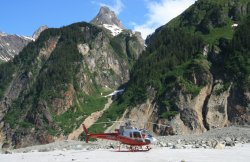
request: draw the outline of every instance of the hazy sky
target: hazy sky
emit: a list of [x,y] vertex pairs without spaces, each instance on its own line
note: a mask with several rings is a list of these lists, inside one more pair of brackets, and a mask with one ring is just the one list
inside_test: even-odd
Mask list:
[[194,0],[0,0],[0,31],[11,34],[25,35],[28,36],[32,35],[34,31],[42,25],[46,25],[50,27],[59,27],[68,25],[77,22],[84,21],[89,22],[98,13],[100,6],[107,6],[114,10],[126,28],[141,31],[144,38],[151,33],[157,28],[165,24],[170,20],[178,15],[196,1]]

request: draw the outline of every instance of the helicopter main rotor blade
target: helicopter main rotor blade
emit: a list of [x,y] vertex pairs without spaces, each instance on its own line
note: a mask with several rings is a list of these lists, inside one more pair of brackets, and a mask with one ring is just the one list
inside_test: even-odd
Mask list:
[[[131,119],[125,119],[125,121],[113,121],[101,122],[95,123],[92,125],[97,124],[102,124],[117,123],[130,123],[128,122],[132,123],[136,123],[137,122]],[[146,122],[144,123],[149,123],[155,125],[166,127],[170,127],[170,125],[157,123],[151,122]]]
[[123,123],[125,121],[111,121],[107,122],[103,122],[93,123],[96,124],[101,124],[114,123]]
[[146,123],[151,123],[151,124],[163,126],[168,127],[170,127],[170,125],[157,123],[149,122]]

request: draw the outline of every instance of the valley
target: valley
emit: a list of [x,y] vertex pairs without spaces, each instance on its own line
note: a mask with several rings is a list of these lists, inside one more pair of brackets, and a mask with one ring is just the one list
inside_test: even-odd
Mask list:
[[[82,122],[89,128],[90,132],[112,132],[122,124],[118,123],[113,124],[110,121],[123,121],[130,119],[135,127],[144,128],[150,131],[159,139],[163,139],[163,144],[158,143],[157,148],[164,144],[168,145],[166,141],[180,137],[182,142],[189,135],[193,137],[187,142],[193,142],[193,138],[222,129],[222,133],[229,131],[228,135],[235,143],[237,136],[232,131],[250,132],[246,129],[250,124],[250,29],[250,2],[243,0],[225,0],[221,1],[211,0],[197,0],[192,6],[166,24],[157,29],[143,41],[140,32],[126,29],[115,13],[106,6],[101,7],[98,14],[89,22],[78,22],[58,28],[50,28],[43,26],[36,31],[32,38],[1,33],[0,39],[0,146],[5,150],[10,150],[58,142],[65,140],[84,140],[85,136],[81,126]],[[237,144],[249,143],[249,136],[243,133],[244,138]],[[226,135],[221,138],[215,137],[217,142],[225,141]],[[198,141],[197,146],[201,146],[207,142]],[[119,92],[123,92],[113,96],[108,96],[114,92]],[[104,125],[94,124],[103,122],[110,122]]]

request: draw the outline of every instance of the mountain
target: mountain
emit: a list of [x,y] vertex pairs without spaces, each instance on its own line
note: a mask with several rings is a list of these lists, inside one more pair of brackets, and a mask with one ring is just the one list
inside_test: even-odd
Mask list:
[[113,36],[115,36],[119,34],[125,29],[122,24],[120,20],[119,20],[113,10],[112,12],[108,7],[104,6],[102,7],[101,7],[99,12],[95,18],[89,23],[91,23],[98,26],[103,27],[110,31]]
[[0,32],[0,63],[2,62],[6,62],[14,58],[14,56],[18,55],[18,54],[27,44],[33,40],[32,38],[28,37],[15,35],[11,35]]
[[111,35],[106,29],[86,22],[75,23],[61,28],[49,28],[42,32],[36,41],[31,42],[12,60],[6,63],[0,65],[0,144],[7,148],[12,147],[18,148],[38,144],[43,144],[62,139],[67,139],[70,133],[71,133],[80,126],[82,122],[94,112],[101,110],[108,101],[104,96],[115,90],[129,80],[129,74],[130,70],[144,48],[144,44],[140,42],[138,35],[128,30],[123,30],[119,35],[115,36]]
[[[122,96],[112,103],[112,107],[97,122],[103,122],[111,120],[123,120],[125,117],[131,119],[137,127],[142,128],[144,127],[160,135],[179,134],[195,134],[204,132],[219,127],[223,127],[231,125],[249,125],[250,123],[250,55],[250,31],[248,27],[250,24],[250,2],[242,0],[238,1],[234,0],[225,0],[221,1],[211,0],[199,0],[180,15],[165,25],[159,28],[150,36],[146,40],[147,46],[146,50],[142,53],[132,69],[129,81]],[[104,129],[112,130],[118,124],[115,124],[111,127],[92,126],[91,131],[100,131]],[[148,124],[148,122],[158,123],[159,125]],[[163,124],[171,126],[167,127]]]
[[32,37],[35,41],[36,40],[44,30],[48,29],[48,26],[45,25],[40,27],[33,33]]
[[105,25],[103,24],[111,25],[115,25],[120,28],[123,29],[125,29],[120,20],[119,20],[113,10],[112,12],[108,7],[104,6],[102,7],[101,7],[99,12],[95,18],[89,23],[91,23],[95,25]]
[[[13,60],[0,65],[0,142],[4,148],[14,147],[18,148],[38,144],[43,144],[62,139],[67,139],[81,124],[85,119],[99,117],[97,122],[131,119],[138,128],[146,128],[159,135],[188,134],[198,134],[215,128],[233,125],[249,125],[250,119],[250,46],[249,48],[250,2],[243,0],[199,0],[180,15],[165,25],[159,28],[146,39],[147,46],[145,50],[139,34],[123,28],[119,34],[113,35],[112,30],[105,28],[104,24],[97,24],[81,22],[57,29],[53,28],[44,30],[35,42],[30,42]],[[126,89],[122,95],[114,97],[112,105],[105,112],[99,111],[111,103],[104,96],[119,88]],[[89,128],[91,132],[107,131],[114,129],[116,125],[107,124],[103,125],[96,124]],[[149,124],[151,122],[159,124]]]
[[47,29],[49,27],[45,26],[41,26],[40,28],[36,30],[32,36],[33,37],[15,35],[11,35],[0,32],[0,63],[2,62],[6,62],[12,59],[22,51],[22,50],[29,42],[34,41],[39,37],[40,33]]

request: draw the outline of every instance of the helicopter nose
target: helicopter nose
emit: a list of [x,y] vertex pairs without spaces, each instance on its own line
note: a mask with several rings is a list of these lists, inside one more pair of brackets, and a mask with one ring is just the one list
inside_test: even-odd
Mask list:
[[158,140],[156,138],[152,137],[153,142],[156,142]]

